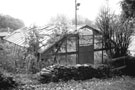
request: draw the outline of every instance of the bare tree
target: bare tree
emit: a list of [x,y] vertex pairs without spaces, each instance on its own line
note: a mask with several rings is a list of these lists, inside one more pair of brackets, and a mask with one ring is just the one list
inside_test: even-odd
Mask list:
[[[116,15],[111,13],[109,8],[103,8],[100,13],[97,19],[96,23],[98,27],[101,31],[103,36],[103,43],[107,53],[110,58],[113,58],[122,56],[127,55],[128,49],[128,47],[130,43],[130,36],[131,36],[133,31],[132,28],[132,23],[128,22],[130,21],[128,20],[124,22],[122,22],[122,18],[120,16],[116,16]],[[115,49],[112,49],[113,48]]]

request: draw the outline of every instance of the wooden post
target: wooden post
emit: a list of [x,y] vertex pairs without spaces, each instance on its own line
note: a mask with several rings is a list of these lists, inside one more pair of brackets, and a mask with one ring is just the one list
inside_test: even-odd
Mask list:
[[78,34],[78,38],[77,36],[78,40],[78,43],[77,41],[78,47],[78,63],[80,63],[79,60],[79,45],[80,47],[79,42],[79,32]]
[[68,63],[67,52],[67,40],[68,38],[66,36],[66,46],[65,47],[66,53],[65,58],[66,56],[66,65]]
[[75,0],[75,28],[77,31],[77,0]]
[[[93,49],[94,47],[94,43],[95,45],[94,38],[95,40],[94,32],[93,30]],[[94,59],[94,54],[93,55],[93,61]],[[92,52],[94,53],[94,51]]]
[[79,34],[77,34],[76,37],[76,63],[79,64]]
[[[103,49],[102,51],[102,65],[103,63]],[[102,50],[103,48],[103,35],[102,37]]]

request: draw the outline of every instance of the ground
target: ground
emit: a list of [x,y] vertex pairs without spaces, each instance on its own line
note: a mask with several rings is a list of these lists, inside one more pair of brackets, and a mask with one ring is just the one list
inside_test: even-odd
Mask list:
[[[118,77],[106,79],[101,79],[103,80],[96,79],[94,78],[89,80],[83,81],[74,81],[74,80],[66,82],[53,83],[45,84],[39,84],[38,82],[32,81],[31,80],[27,81],[29,79],[25,79],[28,77],[24,77],[20,80],[27,80],[22,82],[26,83],[27,84],[20,87],[21,89],[22,90],[135,90],[135,78],[127,76],[121,76],[123,77]],[[17,88],[16,90],[18,90]]]

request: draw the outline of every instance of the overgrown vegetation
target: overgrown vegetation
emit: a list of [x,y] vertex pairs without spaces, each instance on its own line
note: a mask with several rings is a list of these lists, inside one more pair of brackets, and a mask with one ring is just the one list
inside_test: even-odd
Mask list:
[[21,48],[18,46],[14,46],[14,44],[6,43],[2,43],[1,46],[2,50],[0,50],[0,65],[1,67],[0,68],[6,70],[7,72],[16,73],[21,73],[19,72],[24,73],[25,73],[26,68],[27,64],[27,62],[24,55],[25,51],[25,48]]
[[18,84],[13,78],[13,76],[9,75],[11,76],[8,76],[4,75],[1,71],[0,73],[0,90],[12,90],[12,89],[17,87],[18,85]]
[[134,18],[135,16],[135,0],[123,0],[121,1],[122,13],[123,17],[126,19],[130,18]]
[[108,7],[106,9],[106,7],[102,9],[97,19],[97,22],[96,23],[98,28],[101,30],[103,38],[103,44],[105,49],[106,47],[106,53],[108,54],[109,58],[114,58],[128,55],[128,47],[131,41],[131,36],[133,32],[133,22],[132,22],[128,19],[123,19],[124,17],[113,14]]
[[[27,86],[27,84],[32,84],[28,82],[31,81],[31,83],[34,75],[35,75],[34,80],[37,82],[33,84],[43,84],[43,89],[46,88],[50,90],[52,87],[56,89],[90,89],[94,89],[96,90],[102,87],[103,85],[103,89],[110,88],[105,86],[106,85],[110,85],[110,83],[113,87],[114,90],[116,85],[110,82],[118,83],[119,84],[118,82],[112,81],[106,81],[110,77],[126,75],[131,76],[135,76],[135,74],[133,70],[134,67],[135,69],[135,58],[133,57],[129,57],[116,61],[109,63],[108,61],[108,65],[101,65],[97,66],[84,64],[84,65],[65,66],[61,65],[55,65],[55,64],[60,62],[60,60],[65,60],[67,58],[63,57],[59,58],[55,55],[54,54],[51,58],[48,56],[46,56],[47,59],[43,61],[40,58],[39,54],[42,46],[43,46],[47,45],[45,44],[41,45],[42,41],[42,40],[46,39],[45,36],[46,36],[50,37],[46,44],[51,45],[53,44],[60,38],[65,36],[70,28],[70,24],[72,24],[63,16],[57,16],[56,18],[52,19],[52,23],[51,21],[49,25],[51,25],[56,26],[52,29],[54,29],[53,33],[49,35],[47,34],[42,34],[38,28],[39,27],[32,27],[29,31],[29,32],[26,37],[26,43],[27,43],[29,47],[25,48],[20,48],[20,47],[10,43],[4,43],[0,45],[1,46],[0,55],[0,68],[1,68],[8,72],[13,73],[14,73],[14,75],[20,74],[19,78],[20,80],[24,79],[24,85],[20,86],[20,90],[34,90],[32,89],[40,90],[42,87],[39,85],[39,87],[35,85]],[[102,32],[103,38],[103,48],[105,48],[108,55],[110,59],[128,55],[128,48],[131,41],[131,39],[130,38],[133,32],[134,20],[134,0],[123,0],[122,4],[121,2],[122,8],[124,13],[123,13],[119,16],[113,13],[112,14],[108,8],[103,8],[97,19],[97,26],[100,30]],[[0,74],[0,89],[3,90],[9,89],[13,87],[13,88],[17,86],[17,84],[13,77],[9,77],[2,73],[5,73],[3,72],[1,73]],[[13,17],[5,16],[0,19],[1,20],[5,19],[3,18],[8,18],[5,20],[9,20],[11,21],[7,23],[6,21],[0,21],[1,25],[0,28],[6,28],[8,27],[13,29],[17,29],[25,25],[23,23],[17,19],[14,21]],[[60,47],[64,48],[67,48],[63,46],[61,46],[61,41],[60,44],[55,45],[55,48],[51,51],[57,54]],[[112,71],[112,67],[114,67],[122,64],[124,60],[125,62],[123,63],[127,66],[125,67],[117,70],[117,69]],[[94,77],[99,79],[93,83],[91,83],[91,80],[85,82],[84,80],[92,79],[92,81]],[[84,22],[92,25],[91,21],[90,21],[86,19]],[[125,85],[125,83],[123,84],[120,80],[120,85]],[[26,76],[22,77],[21,76],[22,74],[26,74]],[[29,74],[32,75],[29,77],[25,77]],[[15,24],[11,25],[11,23],[17,23],[19,24]],[[74,40],[73,41],[69,44],[73,44]],[[54,83],[51,82],[58,82],[58,84]],[[70,58],[72,61],[72,57],[67,57]],[[47,65],[51,65],[54,64],[53,66],[49,66]],[[80,21],[80,24],[84,23]],[[56,58],[60,59],[56,61]],[[38,72],[40,72],[38,74],[34,74]],[[39,69],[43,68],[41,71]],[[105,81],[100,81],[104,79]],[[50,83],[48,84],[44,84],[45,83]],[[3,25],[7,25],[6,27]],[[74,23],[74,21],[71,22]],[[43,51],[45,50],[44,48]],[[26,80],[28,79],[29,81]],[[98,84],[96,83],[99,82]],[[80,85],[82,86],[77,86]],[[93,87],[90,86],[92,85]]]

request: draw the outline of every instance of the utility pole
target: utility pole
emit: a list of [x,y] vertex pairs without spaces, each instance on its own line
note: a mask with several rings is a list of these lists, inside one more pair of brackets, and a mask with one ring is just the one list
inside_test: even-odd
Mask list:
[[[78,65],[79,61],[79,33],[77,32],[78,36],[77,34],[76,45],[76,53],[77,51],[76,58],[76,62]],[[80,6],[80,3],[77,3],[77,0],[75,0],[75,30],[77,31],[77,12],[78,8],[76,7]]]
[[75,0],[75,30],[77,30],[77,0]]
[[80,3],[77,3],[77,0],[75,0],[75,30],[77,30],[77,12],[78,8],[80,5]]

